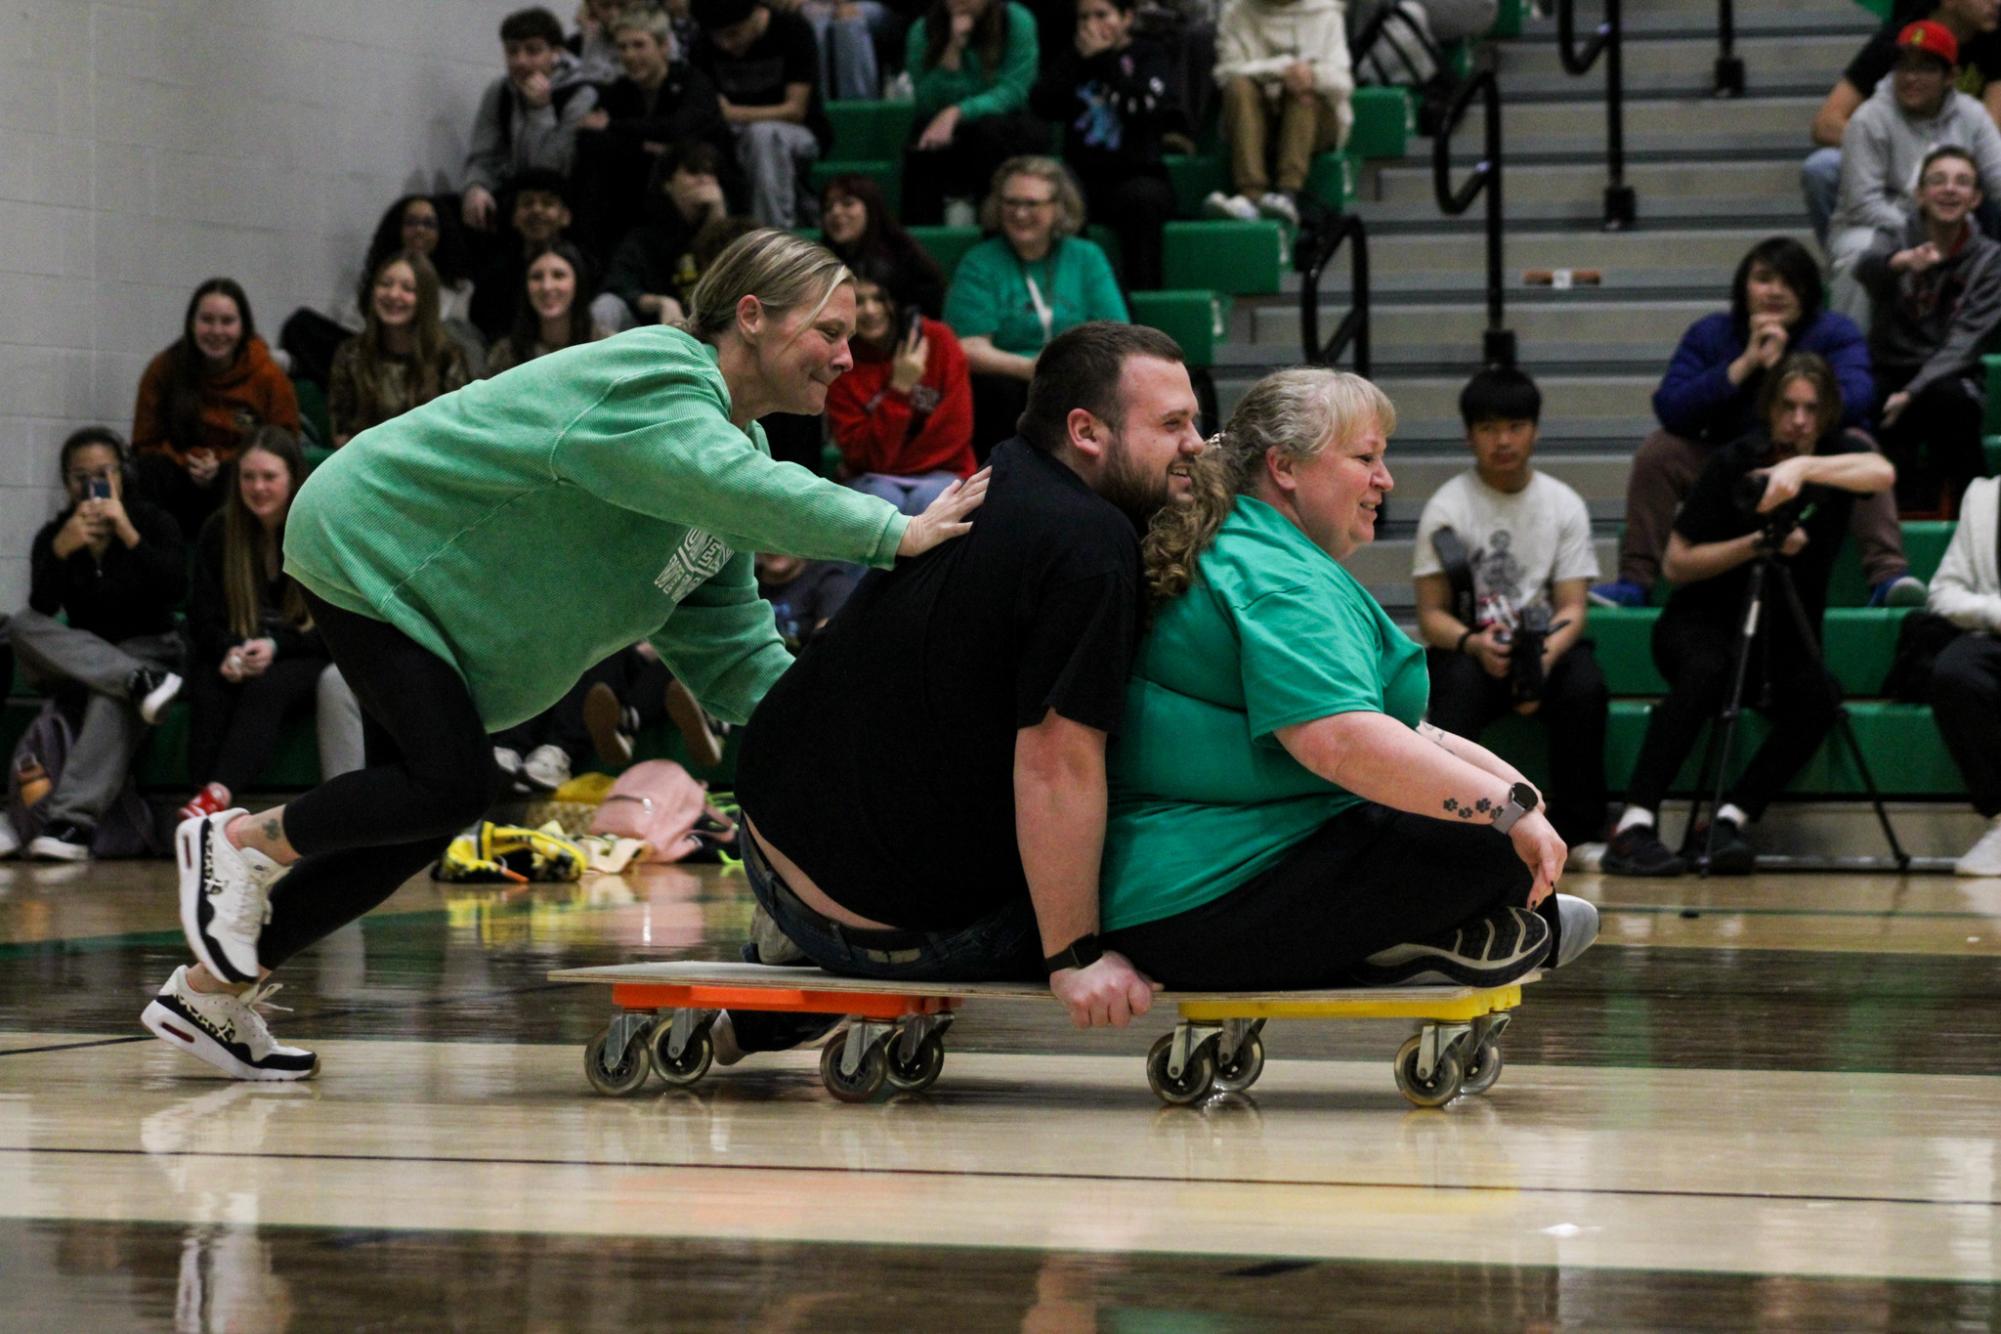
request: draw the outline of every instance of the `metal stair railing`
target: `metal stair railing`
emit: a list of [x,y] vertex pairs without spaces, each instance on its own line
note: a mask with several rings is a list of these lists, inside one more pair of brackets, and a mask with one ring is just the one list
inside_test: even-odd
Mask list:
[[1576,49],[1576,0],[1557,0],[1558,48],[1563,67],[1575,77],[1588,74],[1602,55],[1606,69],[1607,155],[1609,181],[1604,194],[1603,226],[1607,230],[1626,230],[1636,222],[1636,194],[1624,180],[1623,81],[1621,0],[1604,0],[1604,16],[1585,50]]
[[[1506,327],[1502,270],[1503,223],[1502,210],[1503,157],[1500,92],[1493,70],[1484,68],[1460,87],[1449,106],[1433,143],[1433,180],[1436,202],[1447,216],[1460,216],[1485,195],[1486,297],[1488,325],[1483,337],[1483,359],[1491,367],[1513,367],[1518,359],[1516,334]],[[1483,156],[1456,192],[1451,186],[1451,139],[1476,98],[1482,103],[1484,136]]]
[[[1319,238],[1317,249],[1304,273],[1301,288],[1301,330],[1306,363],[1332,367],[1352,345],[1355,373],[1366,378],[1371,375],[1370,308],[1370,276],[1366,229],[1359,215],[1345,214]],[[1350,307],[1324,345],[1319,336],[1319,289],[1322,276],[1344,245],[1350,244]]]
[[1719,0],[1718,25],[1718,56],[1714,64],[1712,91],[1716,97],[1738,98],[1744,96],[1746,72],[1743,59],[1735,54],[1734,0]]

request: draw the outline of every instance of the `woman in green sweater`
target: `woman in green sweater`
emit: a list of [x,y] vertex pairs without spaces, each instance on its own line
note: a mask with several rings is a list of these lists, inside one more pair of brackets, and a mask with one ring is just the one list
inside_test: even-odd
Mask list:
[[756,587],[752,556],[760,549],[885,567],[965,532],[986,488],[984,473],[953,487],[918,517],[770,458],[759,416],[820,413],[828,385],[852,365],[853,280],[839,260],[818,245],[769,229],[745,236],[722,254],[692,294],[690,318],[564,349],[436,400],[356,437],[301,488],[288,517],[284,563],[365,714],[370,767],[329,781],[284,807],[253,816],[241,808],[183,822],[176,834],[183,929],[200,963],[178,969],[141,1017],[155,1034],[241,1079],[303,1079],[318,1068],[313,1053],[277,1044],[255,1009],[272,968],[380,903],[437,855],[454,832],[482,816],[499,788],[487,734],[547,709],[596,661],[643,638],[712,714],[742,722],[792,660]]
[[1027,8],[1010,0],[934,0],[924,17],[909,29],[905,62],[913,80],[915,111],[912,141],[905,153],[902,192],[903,222],[914,224],[939,224],[946,198],[976,199],[1000,162],[1049,144],[1049,131],[1028,109],[1029,95],[1038,73],[1039,49],[1035,20]]
[[1083,323],[1101,320],[1130,323],[1129,311],[1108,257],[1096,243],[1078,235],[1085,223],[1085,202],[1076,181],[1061,163],[1044,155],[1013,158],[1000,166],[982,212],[982,224],[993,235],[967,252],[955,272],[946,296],[943,320],[960,337],[972,374],[975,455],[983,461],[993,446],[1014,435],[1040,351],[1056,336]]

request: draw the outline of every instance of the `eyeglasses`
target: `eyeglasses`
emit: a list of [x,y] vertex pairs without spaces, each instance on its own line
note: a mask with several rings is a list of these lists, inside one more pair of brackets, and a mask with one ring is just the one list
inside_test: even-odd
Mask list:
[[1013,211],[1030,211],[1051,206],[1057,202],[1054,197],[1039,199],[1012,197],[1004,197],[1001,201],[1002,208]]
[[438,230],[440,226],[439,220],[435,216],[427,215],[413,215],[404,217],[402,225],[407,229]]

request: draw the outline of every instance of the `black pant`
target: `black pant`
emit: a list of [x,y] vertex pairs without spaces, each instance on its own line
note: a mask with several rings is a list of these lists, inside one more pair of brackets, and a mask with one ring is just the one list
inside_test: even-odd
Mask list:
[[[984,201],[994,186],[992,175],[1005,160],[1018,155],[1046,153],[1050,139],[1046,124],[1024,112],[959,121],[951,143],[940,150],[919,151],[913,144],[904,149],[901,210],[905,224],[935,225],[942,221],[944,200],[950,197],[971,198],[977,205]],[[914,132],[921,133],[925,125],[919,123]]]
[[1291,851],[1280,864],[1217,900],[1173,917],[1109,933],[1105,943],[1125,954],[1144,973],[1173,990],[1322,989],[1345,984],[1351,969],[1370,955],[1397,944],[1429,939],[1506,905],[1525,905],[1533,878],[1506,837],[1486,827],[1448,823],[1364,802],[1329,821]]
[[1027,406],[1028,382],[1009,376],[975,373],[969,376],[973,399],[974,426],[972,443],[976,461],[983,466],[994,446],[1017,435],[1019,420]]
[[[1547,675],[1535,718],[1547,729],[1551,791],[1546,794],[1549,820],[1568,843],[1576,844],[1602,838],[1606,819],[1606,785],[1604,755],[1609,693],[1590,641],[1578,641],[1558,660]],[[1488,724],[1514,711],[1508,680],[1489,676],[1474,656],[1432,648],[1427,654],[1431,683],[1429,720],[1444,731],[1475,740]]]
[[386,622],[341,610],[308,593],[307,604],[340,670],[362,708],[367,767],[331,779],[284,807],[284,830],[301,857],[271,891],[271,917],[259,940],[260,963],[273,969],[296,953],[373,909],[438,856],[455,833],[481,818],[498,794],[500,778],[485,729],[464,681],[450,665]]
[[[1955,508],[1970,481],[1986,475],[1982,438],[1984,407],[1980,395],[1968,381],[1953,374],[1932,381],[1908,404],[1894,425],[1882,426],[1877,434],[1882,451],[1895,465],[1898,473],[1897,497],[1901,507],[1928,511],[1938,505],[1942,486]],[[1900,389],[1907,375],[1879,379],[1879,401]]]
[[[1755,820],[1816,751],[1832,726],[1840,700],[1839,685],[1798,639],[1780,589],[1768,582],[1760,629],[1753,641],[1743,704],[1759,706],[1772,722],[1771,731],[1733,786],[1726,788],[1726,798]],[[1626,793],[1628,804],[1656,811],[1707,722],[1717,722],[1728,701],[1739,642],[1737,623],[1720,624],[1664,614],[1656,623],[1651,644],[1656,663],[1672,689],[1654,708]]]
[[232,471],[224,468],[207,486],[197,485],[186,470],[171,456],[156,451],[138,455],[135,463],[140,495],[173,516],[191,546],[206,519],[217,510],[231,483]]
[[2001,642],[1992,637],[1968,633],[1951,642],[1936,658],[1932,678],[1932,704],[1936,725],[1967,783],[1975,809],[1989,819],[2001,814]]
[[1155,291],[1163,286],[1163,225],[1175,216],[1176,198],[1163,167],[1148,172],[1109,180],[1083,179],[1090,220],[1110,226],[1119,239],[1123,284],[1128,291]]
[[264,770],[278,742],[282,722],[302,709],[310,711],[314,706],[319,679],[328,662],[324,657],[275,658],[264,674],[233,684],[221,677],[213,661],[193,666],[186,684],[192,711],[189,757],[190,780],[196,789],[215,781],[237,794],[253,783]]

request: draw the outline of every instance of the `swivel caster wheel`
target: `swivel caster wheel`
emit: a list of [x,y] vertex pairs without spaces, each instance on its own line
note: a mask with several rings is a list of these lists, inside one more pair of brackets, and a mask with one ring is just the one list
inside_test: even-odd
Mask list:
[[1149,1085],[1161,1100],[1171,1105],[1189,1105],[1200,1101],[1209,1095],[1216,1083],[1216,1067],[1213,1042],[1206,1040],[1192,1049],[1178,1078],[1169,1074],[1170,1056],[1175,1034],[1170,1033],[1159,1038],[1149,1051],[1146,1068]]
[[703,1023],[684,1045],[679,1057],[669,1054],[673,1028],[672,1022],[656,1022],[650,1036],[649,1049],[653,1068],[668,1085],[676,1087],[689,1087],[699,1082],[710,1068],[714,1056],[713,1045],[707,1023]]
[[1499,1078],[1504,1067],[1504,1060],[1499,1043],[1490,1039],[1479,1046],[1464,1069],[1461,1092],[1468,1095],[1477,1095],[1486,1092]]
[[868,1102],[879,1093],[887,1078],[889,1062],[885,1041],[879,1040],[871,1044],[852,1073],[843,1073],[841,1059],[848,1038],[844,1036],[827,1044],[822,1050],[820,1066],[823,1083],[830,1093],[839,1100],[852,1103]]
[[901,1040],[895,1036],[888,1040],[886,1055],[886,1080],[891,1087],[901,1092],[912,1093],[924,1091],[934,1084],[942,1071],[945,1057],[944,1043],[939,1035],[932,1033],[920,1040],[914,1058],[906,1063],[900,1055]]
[[1253,1035],[1240,1043],[1228,1062],[1218,1062],[1215,1075],[1215,1089],[1227,1093],[1239,1093],[1248,1089],[1257,1081],[1264,1067],[1265,1056],[1260,1037]]
[[1400,1049],[1395,1059],[1394,1070],[1397,1086],[1407,1100],[1420,1107],[1442,1107],[1460,1093],[1463,1081],[1462,1069],[1455,1046],[1440,1050],[1429,1078],[1421,1079],[1418,1074],[1418,1060],[1421,1037],[1413,1036]]
[[622,1050],[608,1051],[614,1030],[608,1027],[596,1035],[586,1047],[584,1063],[587,1080],[598,1093],[610,1096],[628,1096],[638,1091],[645,1083],[651,1068],[648,1053],[648,1033],[643,1028],[626,1040]]

